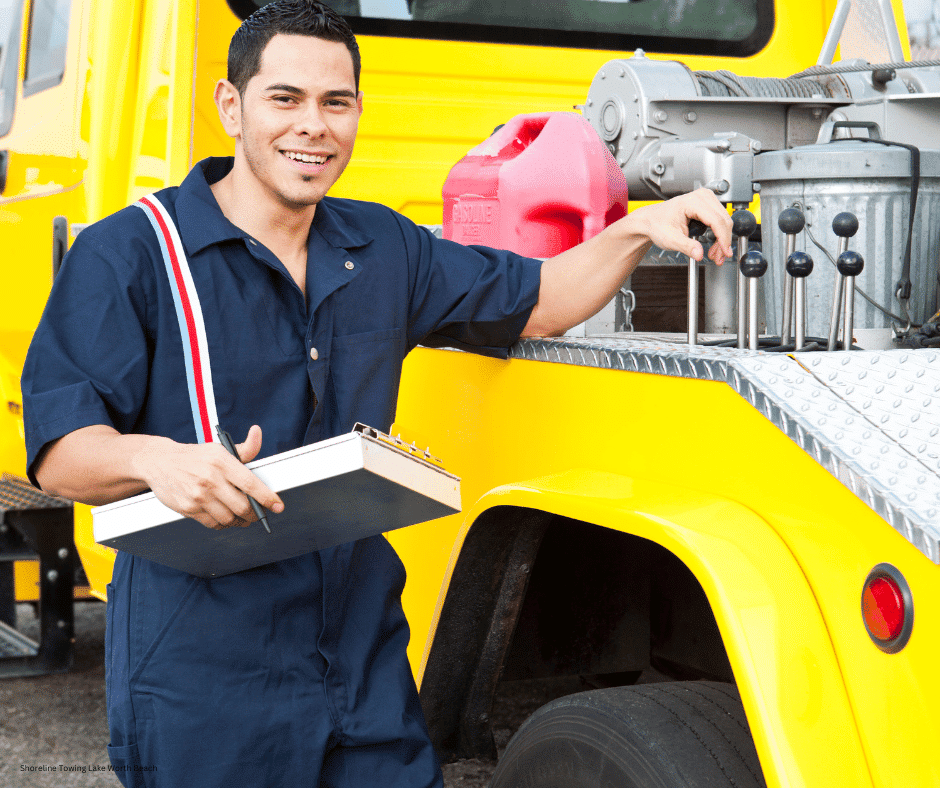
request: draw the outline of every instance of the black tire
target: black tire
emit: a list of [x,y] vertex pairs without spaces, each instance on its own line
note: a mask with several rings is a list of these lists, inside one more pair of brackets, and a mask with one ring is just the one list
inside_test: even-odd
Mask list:
[[717,682],[668,682],[583,692],[557,699],[536,711],[514,735],[497,767],[489,788],[686,788],[751,788],[766,786],[736,686]]

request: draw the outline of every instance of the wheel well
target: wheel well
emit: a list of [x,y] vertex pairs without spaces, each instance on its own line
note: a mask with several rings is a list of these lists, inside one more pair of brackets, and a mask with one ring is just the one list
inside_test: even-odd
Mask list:
[[498,681],[578,675],[607,686],[631,682],[640,671],[653,667],[672,678],[734,680],[712,611],[698,581],[674,554],[652,541],[577,520],[508,505],[487,510],[471,527],[455,567],[422,681],[421,699],[434,743],[444,759],[473,757],[496,758],[489,717]]

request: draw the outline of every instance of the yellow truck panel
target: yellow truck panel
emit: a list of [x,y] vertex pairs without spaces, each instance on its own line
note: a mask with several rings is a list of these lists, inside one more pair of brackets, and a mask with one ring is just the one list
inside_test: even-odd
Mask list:
[[[938,734],[939,687],[932,679],[940,603],[938,567],[920,544],[848,479],[833,472],[726,381],[560,362],[560,358],[493,360],[451,351],[417,349],[406,362],[395,429],[443,458],[448,469],[462,477],[464,513],[388,534],[409,572],[403,602],[412,632],[409,654],[435,740],[446,756],[494,754],[486,715],[498,680],[577,674],[627,684],[641,670],[662,668],[673,679],[711,679],[737,684],[767,785],[921,786],[940,784],[940,770],[926,754]],[[0,239],[8,253],[0,299],[0,472],[25,475],[19,371],[65,244],[90,223],[157,189],[179,183],[196,160],[233,151],[211,102],[214,84],[225,75],[226,48],[240,20],[224,0],[72,0],[67,14],[61,79],[29,85],[30,24],[37,0],[14,1],[19,47],[14,85],[12,124],[0,140],[8,177],[0,198]],[[585,104],[591,82],[605,62],[630,55],[600,37],[596,48],[541,45],[525,30],[512,43],[469,40],[457,24],[442,39],[417,26],[380,36],[367,20],[351,19],[360,31],[365,105],[354,159],[332,194],[385,203],[420,223],[441,224],[441,187],[451,166],[499,124],[527,112],[566,111]],[[742,76],[785,77],[815,63],[837,3],[788,0],[761,6],[770,12],[749,54],[723,56],[715,42],[686,44],[686,54],[671,54],[659,38],[644,46],[655,60],[681,59],[691,71],[730,71]],[[881,651],[866,632],[861,610],[862,586],[874,566],[891,563],[908,582],[916,611],[910,641],[898,654]],[[93,595],[104,601],[115,554],[94,542],[88,506],[74,506],[74,542]],[[37,563],[16,563],[16,598],[36,600]],[[625,563],[623,578],[601,553],[608,549]],[[901,0],[886,4],[904,31]],[[505,559],[488,561],[491,542]]]

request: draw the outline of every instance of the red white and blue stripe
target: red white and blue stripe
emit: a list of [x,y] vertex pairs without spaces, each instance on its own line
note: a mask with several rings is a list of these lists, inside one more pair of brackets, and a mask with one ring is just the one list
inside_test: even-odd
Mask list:
[[189,395],[198,443],[215,443],[214,428],[218,421],[203,314],[184,249],[175,224],[162,204],[154,196],[142,197],[135,205],[142,209],[156,232],[173,297],[181,334]]

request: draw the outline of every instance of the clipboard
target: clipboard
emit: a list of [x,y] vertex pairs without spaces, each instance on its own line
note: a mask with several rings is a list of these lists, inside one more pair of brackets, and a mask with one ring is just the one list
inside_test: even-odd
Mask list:
[[245,464],[280,497],[286,506],[281,514],[267,513],[272,533],[266,533],[260,522],[218,530],[210,529],[190,518],[184,518],[160,502],[153,493],[146,493],[92,509],[94,541],[203,578],[222,576],[460,512],[460,479],[444,469],[438,459],[366,425],[357,425],[351,433]]

